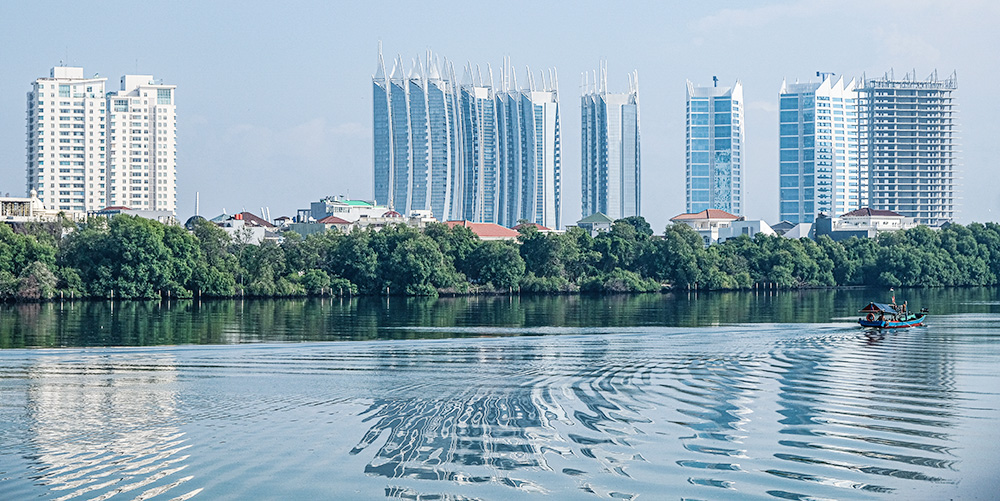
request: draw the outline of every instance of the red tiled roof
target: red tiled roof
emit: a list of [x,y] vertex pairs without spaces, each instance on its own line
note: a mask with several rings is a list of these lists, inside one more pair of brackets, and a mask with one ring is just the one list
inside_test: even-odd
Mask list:
[[530,223],[523,223],[518,225],[513,228],[514,230],[518,230],[524,227],[528,227],[532,226],[536,228],[537,230],[542,231],[551,231],[550,229],[541,225],[534,223],[528,222]]
[[386,212],[381,216],[384,218],[394,217],[396,218],[403,217],[402,214],[396,211],[392,210]]
[[669,219],[672,221],[695,220],[717,219],[730,220],[737,220],[739,217],[722,210],[716,209],[708,209],[697,213],[684,213]]
[[891,210],[881,210],[868,208],[866,207],[843,214],[841,217],[868,217],[872,216],[893,217],[906,217]]
[[245,221],[245,224],[249,223],[249,226],[258,226],[268,228],[274,228],[275,226],[269,222],[249,212],[242,212],[232,216],[230,219],[234,219],[241,220]]
[[323,224],[349,225],[352,224],[351,222],[343,219],[336,216],[331,215],[317,221],[318,223]]
[[458,226],[463,226],[468,228],[474,233],[481,238],[515,238],[519,236],[518,232],[493,223],[476,223],[465,221],[447,221],[446,224],[451,228]]
[[100,209],[103,211],[116,210],[132,210],[128,207],[124,206],[110,206],[108,207],[103,208],[105,209]]

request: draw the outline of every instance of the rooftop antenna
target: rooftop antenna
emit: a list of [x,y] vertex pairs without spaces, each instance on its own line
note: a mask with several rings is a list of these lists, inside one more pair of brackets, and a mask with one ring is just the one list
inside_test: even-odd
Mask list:
[[713,87],[717,87],[718,82],[718,78],[717,76],[713,76],[712,78],[713,80]]

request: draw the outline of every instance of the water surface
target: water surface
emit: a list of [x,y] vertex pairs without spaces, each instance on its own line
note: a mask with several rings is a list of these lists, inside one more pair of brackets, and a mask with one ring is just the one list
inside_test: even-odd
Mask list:
[[906,291],[911,307],[931,306],[929,326],[885,334],[861,331],[851,320],[874,291],[816,291],[662,296],[331,300],[158,303],[72,303],[0,307],[0,408],[0,499],[691,499],[992,499],[998,490],[1000,403],[1000,297],[994,289]]

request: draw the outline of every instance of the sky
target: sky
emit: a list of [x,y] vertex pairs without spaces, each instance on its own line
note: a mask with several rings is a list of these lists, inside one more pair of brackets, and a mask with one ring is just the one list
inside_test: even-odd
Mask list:
[[199,191],[202,216],[268,207],[272,216],[289,215],[326,195],[372,198],[372,82],[380,40],[387,61],[399,54],[407,61],[431,51],[454,62],[459,71],[466,63],[497,66],[508,56],[523,79],[524,68],[558,70],[563,164],[563,221],[580,219],[580,78],[606,60],[610,91],[625,91],[629,71],[638,70],[642,151],[642,214],[659,233],[684,208],[685,81],[708,86],[717,75],[722,87],[741,81],[744,87],[746,143],[744,149],[746,217],[777,223],[778,171],[778,94],[782,81],[817,81],[816,71],[833,72],[848,78],[914,72],[922,80],[936,70],[942,78],[957,72],[957,128],[959,132],[958,223],[1000,221],[1000,189],[990,181],[998,169],[994,153],[1000,133],[999,59],[993,51],[1000,47],[1000,1],[842,0],[667,2],[528,1],[344,2],[312,1],[0,1],[0,195],[25,196],[26,95],[34,80],[60,64],[83,67],[86,75],[101,74],[114,91],[122,74],[149,74],[177,87],[177,215],[182,222],[195,212],[195,194]]

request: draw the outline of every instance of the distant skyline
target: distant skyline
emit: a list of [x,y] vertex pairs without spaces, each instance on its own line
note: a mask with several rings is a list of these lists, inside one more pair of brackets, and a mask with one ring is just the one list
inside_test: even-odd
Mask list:
[[638,70],[642,97],[643,214],[658,233],[685,208],[685,81],[710,86],[714,75],[727,85],[739,80],[744,88],[746,133],[744,215],[776,222],[778,217],[778,94],[782,83],[817,81],[817,70],[850,78],[916,71],[918,78],[957,71],[956,101],[959,151],[958,222],[1000,221],[1000,189],[974,180],[993,175],[995,138],[1000,134],[1000,122],[992,116],[1000,101],[994,88],[1000,74],[1000,64],[984,52],[1000,44],[1000,5],[990,1],[933,2],[896,0],[879,2],[814,0],[758,3],[749,7],[737,0],[702,4],[638,2],[607,9],[597,2],[551,3],[516,2],[504,10],[519,11],[518,22],[467,23],[493,10],[467,2],[440,2],[429,5],[372,1],[353,5],[323,2],[107,2],[88,4],[51,1],[0,3],[0,178],[0,193],[25,194],[26,97],[33,81],[61,62],[116,81],[123,74],[151,74],[177,86],[177,213],[181,221],[194,213],[195,191],[200,191],[203,216],[269,207],[273,215],[290,215],[323,196],[341,194],[368,199],[372,198],[372,76],[375,72],[379,39],[389,53],[415,58],[430,49],[464,65],[465,61],[500,63],[504,57],[531,68],[556,68],[560,75],[564,223],[571,224],[580,217],[580,75],[606,59],[611,76]]

